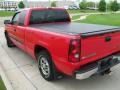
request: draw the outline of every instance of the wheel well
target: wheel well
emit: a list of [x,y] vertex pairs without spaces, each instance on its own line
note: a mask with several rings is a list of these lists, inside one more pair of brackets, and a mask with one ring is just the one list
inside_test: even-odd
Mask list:
[[39,45],[36,45],[34,51],[35,56],[37,59],[37,56],[40,51],[44,50],[48,52],[50,54],[48,50],[45,48]]

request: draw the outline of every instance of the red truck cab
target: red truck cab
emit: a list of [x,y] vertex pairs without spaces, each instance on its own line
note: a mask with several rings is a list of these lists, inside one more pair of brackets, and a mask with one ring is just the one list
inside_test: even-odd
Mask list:
[[48,81],[53,80],[62,76],[62,74],[73,76],[75,75],[77,79],[84,79],[89,77],[95,74],[99,74],[110,73],[110,68],[120,63],[119,53],[120,49],[120,28],[111,26],[99,25],[88,24],[71,22],[70,17],[69,15],[65,9],[57,8],[32,8],[30,9],[26,9],[16,12],[11,20],[5,20],[4,25],[5,23],[5,35],[7,42],[8,47],[12,47],[16,46],[20,48],[24,51],[32,56],[38,63],[38,67],[43,78]]

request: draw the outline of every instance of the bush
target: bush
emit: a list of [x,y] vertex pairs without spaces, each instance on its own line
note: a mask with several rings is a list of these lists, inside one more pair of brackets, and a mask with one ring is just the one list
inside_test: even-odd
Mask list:
[[101,0],[99,3],[99,11],[104,12],[105,12],[107,8],[106,7],[106,1],[105,0]]
[[54,0],[51,4],[51,7],[56,7],[57,6],[55,1]]
[[21,9],[25,8],[25,6],[23,2],[24,1],[20,1],[18,5],[19,8]]
[[111,5],[111,10],[114,11],[118,11],[119,9],[119,5],[117,1],[118,0],[116,0],[112,2]]
[[83,10],[87,9],[87,4],[86,0],[82,0],[82,1],[79,5],[80,9],[84,9]]

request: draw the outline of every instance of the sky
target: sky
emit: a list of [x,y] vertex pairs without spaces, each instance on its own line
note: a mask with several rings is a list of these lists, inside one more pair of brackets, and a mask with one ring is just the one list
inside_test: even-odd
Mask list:
[[[30,1],[50,1],[48,0],[27,0]],[[101,0],[86,0],[89,1],[99,2]],[[5,0],[8,1],[22,1],[20,0]],[[78,1],[76,0],[67,0],[68,1]],[[107,2],[111,0],[106,0]],[[116,0],[119,2],[120,2],[120,0]],[[50,0],[53,1],[55,0]],[[60,0],[57,1],[62,1]],[[64,2],[65,0],[63,0]]]

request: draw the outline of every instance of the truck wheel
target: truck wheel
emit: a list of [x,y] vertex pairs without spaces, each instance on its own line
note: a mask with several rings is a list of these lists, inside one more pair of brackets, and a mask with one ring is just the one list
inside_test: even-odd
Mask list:
[[11,40],[10,39],[7,33],[5,31],[6,42],[7,40],[7,46],[11,48],[11,47],[15,47],[15,46]]
[[38,67],[42,76],[45,80],[50,81],[54,80],[54,76],[53,69],[52,61],[50,55],[47,53],[49,52],[47,52],[45,50],[41,51],[38,55]]
[[38,58],[38,67],[43,78],[48,81],[52,81],[56,79],[58,76],[58,74],[54,66],[50,55],[47,51],[43,50],[42,51],[41,50],[37,56],[38,56],[37,60]]

